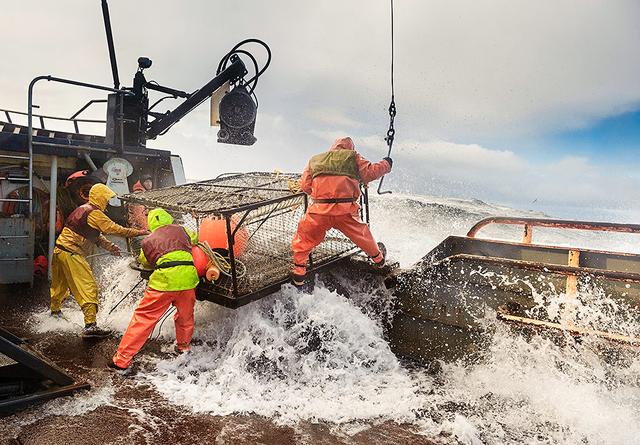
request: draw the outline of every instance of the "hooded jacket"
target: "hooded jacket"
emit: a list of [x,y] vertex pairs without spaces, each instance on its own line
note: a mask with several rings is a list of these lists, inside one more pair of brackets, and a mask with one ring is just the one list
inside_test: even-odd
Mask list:
[[345,199],[352,198],[355,202],[331,203],[314,203],[308,208],[308,213],[336,215],[351,214],[355,215],[360,210],[356,200],[360,197],[360,183],[366,184],[379,178],[391,171],[391,166],[385,159],[375,164],[368,161],[355,151],[354,143],[350,137],[337,139],[328,152],[312,157],[303,172],[300,182],[301,189],[313,199]]
[[[199,282],[199,278],[195,266],[191,265],[182,265],[165,268],[155,269],[151,275],[149,280],[148,287],[158,291],[181,291],[195,288]],[[148,226],[153,235],[159,228],[173,224],[173,217],[163,209],[157,208],[150,211],[148,215]],[[156,261],[156,266],[169,262],[180,261],[194,261],[191,253],[184,250],[174,250],[159,257]],[[143,248],[140,253],[139,262],[145,267],[150,268],[151,266],[145,255],[143,241]],[[185,229],[184,229],[190,239],[192,245],[197,244],[198,240],[197,234]]]
[[126,228],[112,221],[104,212],[110,199],[117,195],[104,184],[96,184],[90,188],[89,197],[89,202],[95,209],[90,211],[86,219],[86,224],[91,228],[96,230],[100,233],[94,242],[86,238],[65,225],[62,231],[56,241],[56,245],[62,249],[75,254],[84,255],[88,255],[92,251],[94,244],[111,252],[116,246],[106,238],[102,234],[110,234],[130,238],[138,235],[138,230],[133,228]]

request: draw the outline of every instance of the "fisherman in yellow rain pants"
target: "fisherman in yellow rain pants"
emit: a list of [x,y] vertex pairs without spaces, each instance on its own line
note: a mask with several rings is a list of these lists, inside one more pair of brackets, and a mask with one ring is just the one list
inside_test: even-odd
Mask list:
[[144,230],[123,227],[112,221],[104,212],[110,199],[117,195],[104,184],[97,184],[91,187],[89,194],[89,202],[76,208],[67,218],[63,229],[56,241],[52,261],[52,279],[50,291],[51,299],[51,315],[62,316],[61,307],[70,292],[83,311],[85,327],[83,337],[99,337],[110,335],[109,331],[99,329],[96,324],[96,315],[98,307],[98,288],[91,269],[85,257],[92,249],[95,244],[116,256],[120,255],[120,249],[102,234],[111,234],[129,238],[146,234]]

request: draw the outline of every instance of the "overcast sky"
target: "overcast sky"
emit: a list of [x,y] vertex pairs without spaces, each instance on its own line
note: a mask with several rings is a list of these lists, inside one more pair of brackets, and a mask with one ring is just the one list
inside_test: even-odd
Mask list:
[[[474,198],[535,209],[586,207],[637,208],[640,203],[640,48],[640,4],[637,0],[469,1],[396,0],[396,100],[398,108],[394,171],[386,183],[397,191]],[[351,135],[363,154],[375,160],[383,156],[390,88],[389,2],[368,0],[308,2],[299,0],[231,1],[109,0],[121,81],[130,86],[139,55],[154,60],[146,78],[186,91],[198,89],[214,75],[219,60],[237,41],[254,36],[268,42],[273,52],[272,66],[261,78],[256,92],[260,100],[256,133],[258,141],[252,148],[219,145],[216,141],[216,129],[209,127],[207,103],[149,145],[169,149],[183,157],[187,178],[206,179],[226,171],[267,170],[300,171],[310,155],[325,150],[336,136]],[[25,110],[27,82],[36,75],[50,74],[110,85],[111,75],[99,0],[25,0],[3,4],[0,15],[3,61],[0,71],[0,107]],[[38,85],[35,100],[42,113],[69,115],[95,94],[58,85]],[[103,118],[105,109],[96,108],[94,116]]]

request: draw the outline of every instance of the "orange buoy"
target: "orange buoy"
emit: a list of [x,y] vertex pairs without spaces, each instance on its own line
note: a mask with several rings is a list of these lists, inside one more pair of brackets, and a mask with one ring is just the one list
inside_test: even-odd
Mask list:
[[[215,219],[210,217],[203,220],[200,225],[199,232],[199,241],[202,242],[206,241],[212,249],[220,249],[229,250],[227,239],[226,219]],[[239,256],[243,254],[246,249],[248,241],[248,234],[245,227],[240,227],[235,234],[234,247],[233,251],[235,256]],[[231,226],[232,232],[237,226],[237,218],[231,217]]]
[[205,276],[209,259],[201,248],[197,246],[192,246],[192,255],[195,266],[199,277]]
[[207,270],[205,275],[207,280],[211,282],[216,281],[220,276],[220,271],[215,265],[211,265]]

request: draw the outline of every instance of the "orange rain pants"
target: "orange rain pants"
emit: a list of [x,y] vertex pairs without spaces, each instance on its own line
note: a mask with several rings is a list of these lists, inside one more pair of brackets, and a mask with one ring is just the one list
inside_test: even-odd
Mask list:
[[177,348],[182,351],[189,350],[194,328],[194,319],[195,289],[176,291],[158,291],[147,287],[143,297],[135,310],[130,323],[123,337],[113,358],[113,363],[121,368],[127,368],[135,355],[139,352],[161,317],[172,304],[176,307],[177,311],[174,318]]
[[357,215],[349,214],[335,215],[311,213],[306,213],[300,221],[295,235],[292,242],[294,265],[293,274],[304,275],[306,271],[306,266],[310,252],[324,240],[327,231],[332,228],[339,230],[353,242],[378,264],[383,258],[367,224],[363,223]]

